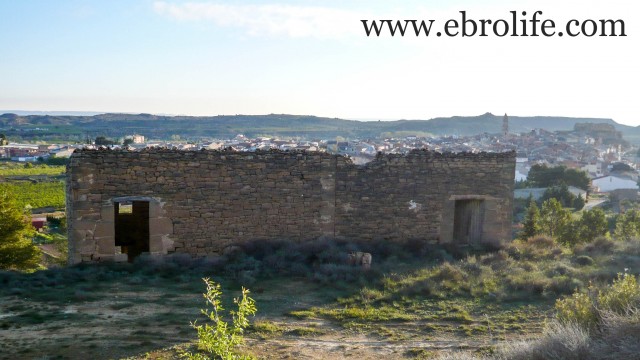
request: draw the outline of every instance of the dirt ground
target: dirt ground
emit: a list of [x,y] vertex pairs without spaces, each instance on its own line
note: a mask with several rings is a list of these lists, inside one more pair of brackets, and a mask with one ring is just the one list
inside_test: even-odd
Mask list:
[[[0,278],[0,359],[111,359],[126,358],[169,359],[179,357],[174,345],[186,350],[197,337],[189,322],[201,318],[200,309],[206,307],[202,295],[204,285],[199,277],[194,275],[138,274],[111,270],[103,272],[79,269],[70,274],[53,272]],[[293,310],[302,310],[334,303],[337,295],[345,294],[345,290],[336,290],[302,279],[278,279],[252,285],[259,313],[253,321],[275,324],[279,330],[271,333],[249,330],[245,350],[265,359],[397,359],[425,357],[444,351],[462,350],[477,351],[489,349],[504,338],[504,333],[488,331],[469,334],[470,323],[462,325],[454,321],[390,321],[348,326],[330,319],[300,319],[287,314]],[[542,321],[523,331],[514,331],[510,338],[524,338],[534,336]],[[231,298],[238,295],[238,284],[225,289],[226,309],[232,309]]]

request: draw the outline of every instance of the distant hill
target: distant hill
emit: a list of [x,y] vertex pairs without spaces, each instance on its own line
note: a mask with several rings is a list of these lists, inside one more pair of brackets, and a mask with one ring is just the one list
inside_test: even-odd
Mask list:
[[17,110],[0,110],[0,114],[6,113],[10,113],[19,115],[23,116],[32,115],[40,115],[42,116],[46,115],[55,116],[64,116],[68,115],[73,116],[91,116],[101,114],[105,112],[85,111],[39,111]]
[[[226,115],[202,117],[111,113],[79,116],[67,115],[22,115],[6,113],[0,116],[0,130],[9,136],[20,136],[27,139],[32,136],[41,138],[58,134],[70,134],[74,136],[95,136],[100,135],[116,137],[137,133],[156,139],[165,139],[177,134],[184,138],[199,138],[203,137],[228,138],[240,134],[252,137],[261,136],[303,137],[307,138],[328,139],[340,136],[349,139],[387,136],[428,135],[469,135],[501,132],[503,116],[487,113],[479,116],[465,117],[458,116],[426,120],[360,121],[302,115],[271,114],[267,115]],[[622,131],[626,140],[640,144],[640,128],[618,124],[613,119],[557,117],[527,117],[509,116],[509,131],[515,133],[529,131],[536,128],[542,128],[549,131],[572,130],[575,123],[605,123],[614,125],[618,131]]]

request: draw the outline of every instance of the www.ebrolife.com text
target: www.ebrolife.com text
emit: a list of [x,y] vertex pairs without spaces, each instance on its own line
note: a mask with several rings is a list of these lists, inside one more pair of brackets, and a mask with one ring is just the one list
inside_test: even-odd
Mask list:
[[396,20],[361,20],[366,36],[406,36],[427,37],[431,36],[462,37],[472,37],[476,36],[485,37],[491,36],[502,37],[560,37],[564,36],[575,37],[626,37],[625,22],[621,19],[571,19],[565,22],[557,22],[552,19],[543,17],[544,13],[538,10],[533,13],[510,11],[510,16],[505,19],[475,19],[467,15],[467,11],[459,11],[459,17],[446,20],[439,25],[436,20],[418,20],[414,19]]

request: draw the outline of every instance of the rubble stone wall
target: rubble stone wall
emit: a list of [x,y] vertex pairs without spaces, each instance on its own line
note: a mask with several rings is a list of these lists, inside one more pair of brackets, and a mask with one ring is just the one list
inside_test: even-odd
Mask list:
[[149,246],[151,254],[187,253],[197,257],[220,254],[226,247],[246,241],[277,239],[301,241],[322,237],[354,239],[419,240],[436,243],[452,242],[456,200],[483,199],[484,213],[481,242],[497,244],[511,238],[511,222],[515,153],[438,153],[426,151],[414,151],[407,155],[381,155],[364,166],[353,165],[348,158],[324,153],[292,152],[265,152],[187,151],[153,149],[136,152],[101,150],[83,150],[74,152],[67,169],[67,202],[70,262],[110,260],[127,260],[115,245],[114,203],[125,201],[149,201]]

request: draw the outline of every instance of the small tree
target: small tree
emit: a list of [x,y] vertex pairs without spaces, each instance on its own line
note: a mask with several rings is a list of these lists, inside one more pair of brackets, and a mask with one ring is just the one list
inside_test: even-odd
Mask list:
[[552,237],[558,237],[563,229],[571,223],[571,215],[569,210],[563,208],[560,202],[554,198],[552,198],[545,201],[542,205],[540,225],[541,227],[541,232]]
[[540,225],[540,212],[538,207],[535,201],[531,198],[529,202],[529,206],[527,207],[525,217],[523,223],[523,229],[520,234],[520,238],[525,240],[536,235],[540,234],[541,230]]
[[556,199],[561,203],[563,207],[571,207],[580,210],[584,207],[585,203],[581,196],[577,196],[572,193],[566,185],[562,184],[560,185],[554,186],[547,188],[542,197],[542,201],[552,198]]
[[32,270],[37,269],[41,254],[39,248],[32,243],[31,238],[33,234],[33,230],[24,213],[19,208],[12,197],[5,191],[0,191],[0,269],[21,270]]
[[640,234],[640,212],[634,209],[633,209],[619,215],[616,221],[616,225],[614,233],[615,237],[619,239],[628,241],[635,238],[638,238]]
[[196,325],[196,322],[191,323],[192,327],[196,329],[198,333],[198,349],[205,353],[182,353],[183,357],[193,360],[218,359],[228,360],[245,359],[254,359],[249,355],[238,354],[236,347],[244,342],[244,330],[249,326],[248,315],[254,315],[257,311],[254,300],[248,296],[249,290],[242,288],[242,298],[234,298],[234,302],[238,307],[238,311],[231,311],[233,323],[230,326],[222,317],[223,308],[221,302],[222,291],[221,290],[221,285],[214,282],[207,278],[202,279],[206,283],[207,291],[203,295],[213,310],[203,309],[201,311],[213,324]]
[[600,236],[606,235],[608,231],[608,225],[607,220],[605,214],[603,210],[599,208],[594,208],[591,210],[587,210],[583,212],[580,221],[580,236],[583,242],[589,242]]
[[107,138],[103,136],[98,136],[97,138],[96,136],[94,143],[98,146],[103,146],[116,145],[117,143],[117,142]]

